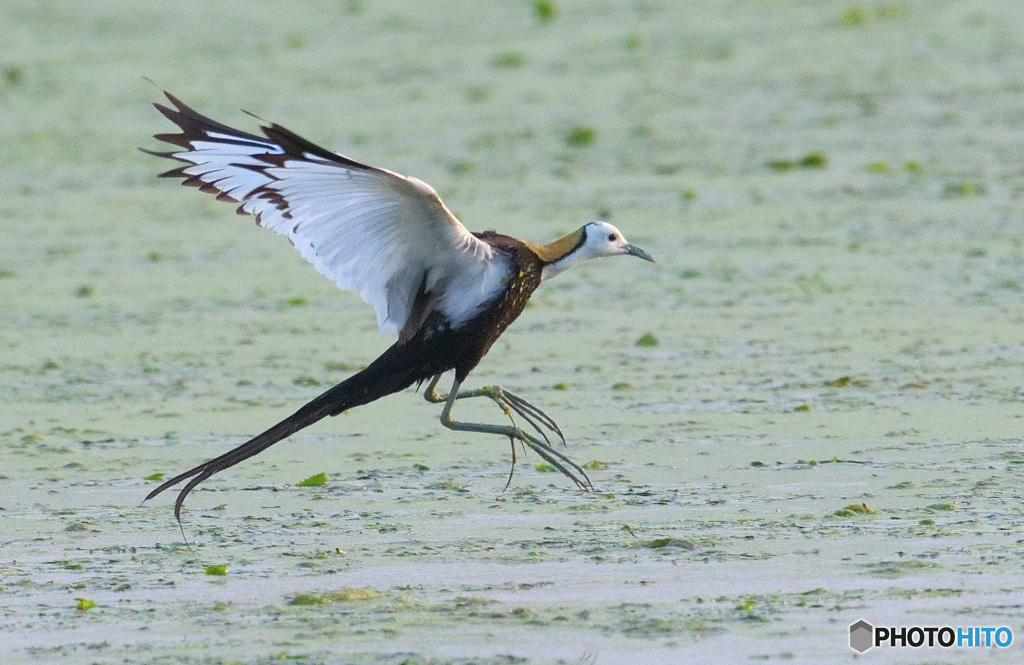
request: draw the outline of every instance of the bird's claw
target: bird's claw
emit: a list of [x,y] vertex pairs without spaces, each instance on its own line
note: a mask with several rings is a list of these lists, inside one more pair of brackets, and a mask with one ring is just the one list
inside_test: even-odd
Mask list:
[[539,408],[522,398],[499,386],[491,386],[487,395],[500,406],[513,423],[515,423],[510,411],[519,415],[550,445],[550,440],[545,430],[553,432],[558,435],[563,444],[566,444],[565,438],[556,421]]
[[[547,431],[554,432],[565,445],[565,438],[556,422],[538,407],[499,386],[489,386],[469,391],[460,391],[460,382],[456,380],[448,394],[443,397],[436,394],[435,387],[439,377],[435,377],[425,392],[425,398],[432,402],[443,400],[446,404],[441,414],[441,423],[452,430],[496,434],[509,437],[512,448],[512,467],[506,487],[510,486],[516,462],[515,442],[518,441],[534,450],[539,456],[585,491],[593,491],[593,485],[583,468],[552,447]],[[505,426],[455,421],[450,414],[457,399],[486,396],[499,405],[511,422],[512,426]],[[520,416],[536,431],[540,438],[519,427],[513,414]]]
[[[584,469],[564,454],[551,447],[549,443],[539,439],[517,427],[510,435],[531,448],[543,459],[576,484],[579,489],[586,491],[593,491],[593,485]],[[513,465],[515,462],[515,455],[513,451]]]

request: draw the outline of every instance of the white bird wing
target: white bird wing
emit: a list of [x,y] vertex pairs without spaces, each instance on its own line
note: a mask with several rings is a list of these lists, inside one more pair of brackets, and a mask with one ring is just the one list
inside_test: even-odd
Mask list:
[[241,203],[238,213],[254,215],[258,224],[288,237],[301,255],[341,288],[355,291],[374,308],[380,331],[410,337],[433,309],[441,309],[453,327],[468,319],[499,292],[508,266],[505,258],[466,229],[427,183],[382,169],[365,165],[324,149],[276,124],[262,127],[265,138],[223,125],[194,111],[170,94],[165,93],[176,109],[154,105],[183,131],[178,134],[160,134],[155,136],[184,150],[152,153],[188,163],[161,176],[185,178],[184,183],[218,195],[218,199]]

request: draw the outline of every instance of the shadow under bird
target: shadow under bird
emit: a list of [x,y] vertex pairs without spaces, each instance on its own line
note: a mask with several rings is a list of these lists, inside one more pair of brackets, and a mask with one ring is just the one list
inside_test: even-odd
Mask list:
[[[154,137],[177,147],[173,151],[148,153],[186,163],[163,174],[240,205],[237,212],[255,216],[258,225],[286,236],[306,260],[343,289],[356,291],[374,309],[381,332],[397,334],[398,340],[366,368],[318,396],[284,420],[232,450],[169,479],[147,495],[148,500],[188,479],[175,500],[174,513],[179,523],[182,503],[195,486],[320,420],[427,381],[425,400],[444,404],[439,421],[449,429],[507,436],[512,443],[514,467],[516,440],[529,447],[583,489],[592,487],[583,469],[551,446],[548,432],[566,440],[555,421],[536,406],[497,385],[461,391],[463,382],[499,337],[521,313],[538,285],[583,261],[600,257],[626,255],[654,261],[647,252],[629,243],[618,229],[603,221],[592,222],[548,244],[537,244],[489,231],[472,233],[450,212],[433,188],[418,179],[366,165],[322,148],[276,124],[261,127],[264,137],[234,129],[200,114],[165,91],[174,108],[155,103],[155,107],[181,130]],[[456,422],[452,414],[456,400],[483,396],[496,402],[511,421],[511,426]],[[455,378],[447,396],[435,390],[442,374],[454,369]],[[533,429],[529,432],[516,424],[516,415]]]

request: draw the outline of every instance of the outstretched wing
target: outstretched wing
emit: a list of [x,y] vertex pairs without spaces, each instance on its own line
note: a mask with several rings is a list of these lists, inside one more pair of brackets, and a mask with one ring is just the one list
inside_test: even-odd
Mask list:
[[[234,129],[201,115],[165,91],[174,109],[156,103],[155,107],[182,130],[177,134],[158,134],[155,138],[182,148],[176,151],[150,153],[187,163],[160,175],[184,178],[184,183],[217,194],[218,199],[241,203],[238,213],[254,215],[258,224],[288,237],[304,258],[343,289],[355,291],[374,308],[380,330],[409,338],[433,309],[442,309],[454,327],[471,316],[498,291],[507,263],[494,249],[471,234],[446,207],[436,192],[424,182],[382,169],[368,166],[326,150],[276,124],[262,127],[265,138]],[[445,297],[445,292],[456,287],[459,298]]]

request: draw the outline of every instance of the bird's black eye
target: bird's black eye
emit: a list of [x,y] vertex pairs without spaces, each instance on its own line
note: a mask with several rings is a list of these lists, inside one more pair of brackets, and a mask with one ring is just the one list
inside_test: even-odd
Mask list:
[[611,233],[608,237],[608,241],[611,242],[615,242],[618,238],[617,234]]

